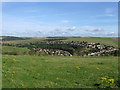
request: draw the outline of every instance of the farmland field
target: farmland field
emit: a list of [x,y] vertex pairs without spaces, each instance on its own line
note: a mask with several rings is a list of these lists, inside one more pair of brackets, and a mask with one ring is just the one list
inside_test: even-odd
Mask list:
[[[29,48],[19,47],[13,45],[21,44],[20,45],[28,43],[32,43],[51,40],[51,38],[31,38],[33,39],[24,40],[4,41],[2,42],[6,44],[2,46],[2,73],[2,87],[5,88],[117,88],[119,87],[118,74],[118,57],[116,56],[93,56],[89,57],[71,56],[50,56],[52,55],[45,56],[40,55],[40,56],[35,54],[31,55],[29,54],[30,50]],[[64,42],[69,41],[85,41],[95,43],[99,42],[100,43],[107,45],[114,46],[116,49],[118,46],[117,41],[111,38],[64,38],[66,39],[61,39],[59,40]],[[8,46],[7,44],[11,44],[14,46]]]

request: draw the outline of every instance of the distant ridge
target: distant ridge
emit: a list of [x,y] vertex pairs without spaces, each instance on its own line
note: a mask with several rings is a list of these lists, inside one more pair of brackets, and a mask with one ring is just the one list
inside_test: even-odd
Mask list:
[[32,38],[20,37],[8,36],[0,36],[0,41],[6,41],[19,40],[27,40]]

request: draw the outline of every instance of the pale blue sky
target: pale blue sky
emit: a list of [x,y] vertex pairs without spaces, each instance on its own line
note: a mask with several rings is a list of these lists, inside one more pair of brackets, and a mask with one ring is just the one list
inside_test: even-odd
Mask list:
[[17,36],[36,37],[58,36],[83,36],[102,37],[117,37],[118,35],[118,3],[116,2],[90,2],[44,2],[46,3],[40,2],[23,2],[19,3],[15,2],[4,2],[2,5],[2,13],[3,17],[2,21],[3,27],[3,35]]

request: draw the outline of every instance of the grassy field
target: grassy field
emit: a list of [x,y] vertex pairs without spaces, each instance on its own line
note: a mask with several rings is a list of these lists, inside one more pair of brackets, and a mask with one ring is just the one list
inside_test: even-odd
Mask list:
[[[70,57],[50,56],[25,56],[3,55],[2,60],[3,58],[3,88],[97,88],[97,86],[101,81],[101,77],[107,76],[111,79],[114,79],[113,87],[116,88],[118,77],[118,58],[116,57]],[[104,84],[104,86],[106,85],[108,84]]]
[[[70,57],[58,56],[33,56],[23,54],[30,51],[29,50],[29,49],[17,47],[7,46],[2,46],[2,55],[3,53],[2,60],[2,82],[3,88],[96,88],[100,87],[102,88],[110,86],[114,88],[120,87],[118,83],[118,57],[111,57],[113,56],[105,57],[80,57],[74,56]],[[61,40],[64,41],[86,41],[91,43],[92,42],[96,42],[107,45],[113,46],[117,48],[118,44],[117,39],[109,38],[89,38],[85,37],[87,38],[68,38],[65,40]],[[50,38],[32,38],[28,40],[3,41],[3,43],[10,43],[15,44],[22,43],[26,43],[42,41]],[[15,56],[14,53],[18,53]],[[110,82],[108,81],[113,80]],[[12,55],[9,54],[11,53]]]
[[5,41],[1,42],[3,43],[16,44],[21,44],[32,43],[42,41],[46,39],[47,38],[32,38],[28,40],[17,40]]
[[13,54],[14,53],[20,55],[25,55],[23,54],[30,51],[31,50],[24,48],[17,47],[7,46],[2,46],[2,54]]

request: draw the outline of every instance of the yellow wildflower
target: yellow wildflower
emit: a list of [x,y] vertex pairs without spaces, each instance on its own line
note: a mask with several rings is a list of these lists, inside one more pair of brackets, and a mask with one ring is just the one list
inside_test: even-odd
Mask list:
[[22,87],[26,86],[24,85],[26,84],[22,84]]
[[107,78],[108,78],[107,74],[106,76],[103,76]]
[[15,73],[15,71],[12,71],[12,73]]
[[15,59],[12,60],[15,61]]
[[108,79],[108,83],[114,83],[114,79]]
[[10,73],[12,72],[8,71],[6,72]]
[[100,81],[103,82],[103,80]]
[[76,68],[79,68],[79,66],[76,66]]
[[104,77],[102,77],[102,80],[106,80],[106,78]]
[[81,69],[79,68],[78,68],[79,70]]
[[99,70],[98,66],[97,69]]
[[58,78],[57,76],[56,80],[60,79]]

